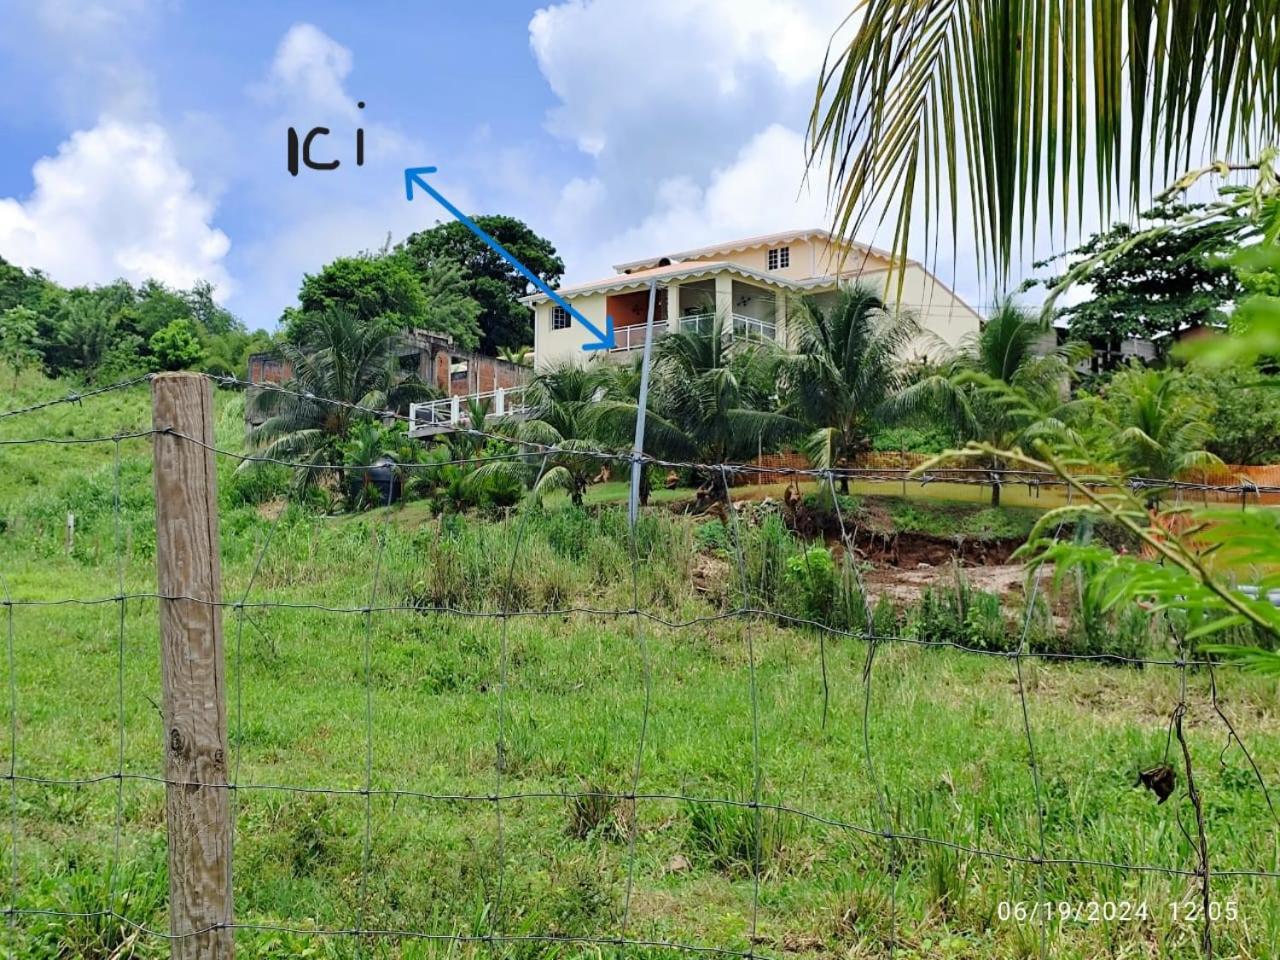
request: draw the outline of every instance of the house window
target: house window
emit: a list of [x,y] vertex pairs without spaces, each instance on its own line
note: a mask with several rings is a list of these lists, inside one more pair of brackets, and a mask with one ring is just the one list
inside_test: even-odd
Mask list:
[[767,259],[767,267],[769,271],[788,268],[790,251],[789,246],[785,246],[778,248],[772,248],[768,250]]
[[559,330],[568,329],[571,324],[570,314],[563,306],[555,305],[552,310],[552,330]]

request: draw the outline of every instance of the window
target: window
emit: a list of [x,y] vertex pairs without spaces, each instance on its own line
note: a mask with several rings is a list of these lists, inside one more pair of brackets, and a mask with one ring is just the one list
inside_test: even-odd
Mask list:
[[772,248],[768,250],[767,259],[767,268],[771,271],[789,267],[789,246],[777,248]]
[[571,324],[571,319],[567,310],[563,307],[559,305],[554,305],[552,312],[552,322],[551,326],[553,330],[559,330],[568,329]]

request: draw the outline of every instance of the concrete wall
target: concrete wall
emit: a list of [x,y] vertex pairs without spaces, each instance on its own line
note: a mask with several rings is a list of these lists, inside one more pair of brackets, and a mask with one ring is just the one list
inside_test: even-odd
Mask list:
[[[886,300],[914,312],[924,330],[953,347],[958,346],[964,337],[977,332],[980,326],[980,316],[919,264],[912,264],[905,269],[900,293],[898,287],[899,275],[877,274],[877,282]],[[926,345],[922,343],[918,349],[924,350]]]

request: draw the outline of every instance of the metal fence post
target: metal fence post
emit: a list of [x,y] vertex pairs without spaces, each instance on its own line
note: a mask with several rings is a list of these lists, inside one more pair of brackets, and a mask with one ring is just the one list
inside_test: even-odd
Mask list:
[[649,296],[642,361],[642,365],[633,448],[633,457],[629,503],[629,522],[634,529],[639,513],[639,498],[642,474],[644,467],[642,460],[649,382],[653,325],[656,302],[657,280],[650,280]]
[[213,450],[213,402],[211,381],[196,373],[159,374],[152,382],[156,516],[157,585],[160,596],[167,825],[172,956],[177,960],[229,960],[234,952],[231,906],[231,830],[227,764],[228,752],[215,456]]

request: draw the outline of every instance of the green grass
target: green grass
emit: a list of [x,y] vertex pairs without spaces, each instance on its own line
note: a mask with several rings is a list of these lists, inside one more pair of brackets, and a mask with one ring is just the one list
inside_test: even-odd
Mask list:
[[[487,617],[401,610],[362,616],[282,607],[225,613],[232,764],[240,783],[348,790],[310,795],[266,786],[236,792],[236,918],[243,924],[408,929],[454,934],[617,936],[627,890],[630,830],[637,832],[628,936],[781,953],[880,958],[896,918],[897,957],[1037,957],[1039,926],[998,918],[1003,901],[1059,900],[1145,900],[1148,921],[1052,925],[1048,955],[1197,957],[1196,925],[1173,919],[1168,903],[1194,898],[1194,880],[1084,866],[1038,869],[917,842],[888,846],[877,836],[780,811],[698,802],[715,797],[749,803],[757,773],[761,800],[878,832],[888,819],[895,831],[1030,857],[1039,844],[1015,665],[1004,658],[895,645],[878,650],[864,706],[866,646],[854,639],[732,618],[679,627],[583,612],[509,618]],[[428,517],[414,505],[329,521],[292,510],[281,519],[248,599],[358,607],[369,603],[376,543],[387,537],[376,604],[446,605],[472,611],[632,607],[628,533],[620,508],[592,515],[556,507],[497,523]],[[1134,784],[1137,771],[1161,760],[1180,681],[1176,671],[1035,662],[1022,665],[1043,787],[1045,845],[1050,857],[1194,867],[1178,746],[1171,746],[1181,789],[1163,806]],[[0,727],[17,724],[17,756],[0,755],[24,777],[77,780],[116,772],[120,715],[129,773],[162,775],[157,603],[130,601],[121,634],[116,604],[11,607],[14,661],[0,655],[0,691],[16,686],[16,717],[5,698]],[[112,597],[116,590],[113,458],[111,447],[0,446],[0,569],[14,598]],[[0,901],[23,909],[91,913],[106,904],[116,841],[117,781],[80,786],[10,781],[16,798],[18,886],[0,869]],[[1189,672],[1187,732],[1205,810],[1213,870],[1280,869],[1276,827],[1244,757],[1212,710],[1207,674]],[[699,547],[695,522],[654,509],[641,527],[638,607],[672,622],[712,614],[737,601],[732,564]],[[132,778],[123,782],[117,900],[131,918],[165,929],[164,785]],[[18,920],[16,957],[166,956],[168,946],[101,919],[31,915]],[[1236,902],[1239,916],[1215,929],[1220,956],[1269,957],[1280,953],[1280,894],[1274,881],[1216,877],[1214,899]],[[133,593],[155,589],[148,440],[121,442],[126,587]],[[1221,670],[1218,695],[1270,784],[1280,765],[1275,683]],[[146,391],[139,390],[0,423],[0,438],[74,430],[86,435],[147,424]],[[271,522],[229,502],[230,463],[221,463],[224,596],[242,597]],[[351,940],[246,930],[236,936],[239,957],[355,956]],[[386,940],[370,943],[370,957],[488,956],[489,946]],[[786,580],[760,558],[780,548],[758,529],[743,525],[753,592],[767,579],[785,603]],[[638,791],[672,798],[619,801],[563,795],[630,791],[648,681],[652,694]],[[515,956],[600,956],[612,947],[508,943],[494,952]],[[502,803],[502,847],[492,802],[499,728],[506,747],[501,792],[538,795]],[[369,882],[364,887],[367,750],[371,742],[372,787],[410,792],[370,798]],[[221,394],[220,444],[239,441],[235,397]],[[60,518],[73,503],[79,515],[77,546],[65,555]],[[759,882],[758,942],[749,944],[755,882]],[[8,827],[0,830],[0,863],[13,855]],[[117,700],[118,660],[123,650],[124,699]],[[986,517],[982,530],[1022,520]]]

